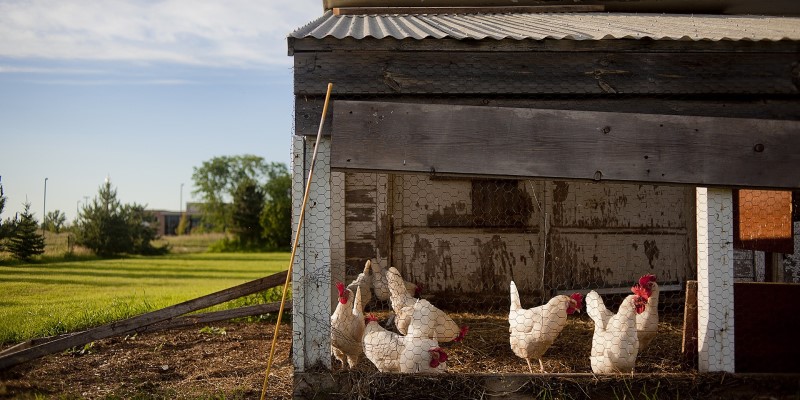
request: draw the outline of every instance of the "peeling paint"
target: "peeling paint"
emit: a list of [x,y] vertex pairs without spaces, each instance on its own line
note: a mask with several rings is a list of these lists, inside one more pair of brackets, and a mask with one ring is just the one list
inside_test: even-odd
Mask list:
[[480,268],[479,273],[482,285],[484,290],[494,290],[497,286],[499,282],[503,282],[515,262],[514,258],[509,252],[505,241],[499,235],[495,235],[486,243],[481,243],[479,239],[475,239],[475,244],[479,249],[479,254]]
[[644,250],[649,262],[650,268],[653,269],[655,268],[654,259],[657,259],[659,256],[659,249],[655,241],[656,240],[644,240]]

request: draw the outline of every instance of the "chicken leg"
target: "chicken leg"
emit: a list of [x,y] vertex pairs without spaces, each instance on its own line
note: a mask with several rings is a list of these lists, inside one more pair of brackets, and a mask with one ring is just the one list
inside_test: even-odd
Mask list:
[[526,358],[526,361],[529,368],[529,372],[532,373],[532,369],[530,359]]
[[538,359],[540,366],[541,373],[546,373],[545,368],[544,370],[543,364],[541,359]]

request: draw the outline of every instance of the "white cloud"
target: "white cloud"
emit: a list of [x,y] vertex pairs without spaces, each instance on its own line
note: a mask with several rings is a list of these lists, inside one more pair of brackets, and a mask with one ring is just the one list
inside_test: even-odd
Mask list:
[[322,0],[120,0],[98,1],[68,0],[36,0],[22,1],[12,0],[0,2],[0,57],[20,59],[91,60],[155,63],[163,62],[202,66],[253,67],[290,64],[285,37],[288,33],[322,14]]

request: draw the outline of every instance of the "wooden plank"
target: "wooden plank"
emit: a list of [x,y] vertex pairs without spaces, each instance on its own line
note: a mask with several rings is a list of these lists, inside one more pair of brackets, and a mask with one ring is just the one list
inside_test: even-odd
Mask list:
[[697,293],[697,280],[686,281],[686,288],[684,310],[684,321],[682,341],[682,354],[684,362],[689,368],[696,368],[697,364],[698,350],[698,322]]
[[450,38],[428,38],[419,40],[411,38],[397,40],[390,38],[379,39],[368,37],[358,39],[347,37],[340,39],[333,37],[318,39],[313,37],[301,38],[288,37],[288,55],[307,52],[356,51],[383,51],[406,52],[429,51],[447,52],[451,51],[488,52],[596,52],[600,51],[623,52],[679,52],[684,53],[699,52],[706,53],[729,52],[786,53],[797,53],[799,44],[795,41],[736,41],[730,40],[710,41],[658,40],[622,40],[616,39],[594,40],[570,40],[548,39],[541,40],[525,39],[521,40],[511,39],[499,40],[467,41]]
[[551,52],[409,52],[354,51],[350,52],[323,52],[294,54],[295,95],[323,95],[328,81],[335,79],[333,95],[380,94],[592,94],[772,94],[798,94],[798,88],[795,82],[797,55],[782,53],[769,54],[747,53],[615,53],[607,52],[585,53]]
[[552,110],[338,101],[333,128],[332,168],[343,170],[348,169],[514,177],[536,177],[723,186],[800,188],[800,171],[793,166],[800,165],[800,122],[789,121]]
[[0,358],[0,370],[50,354],[126,332],[134,331],[139,328],[158,323],[183,314],[205,308],[273,287],[281,285],[285,282],[287,272],[283,271],[233,287],[155,311],[105,325],[65,337],[60,338],[13,353]]
[[484,14],[495,13],[511,14],[524,13],[568,13],[587,12],[601,12],[605,10],[605,5],[540,5],[538,6],[484,6],[462,7],[345,7],[333,8],[333,15],[365,15],[388,14],[473,14],[480,13]]
[[[783,98],[747,97],[742,96],[709,98],[704,97],[679,99],[647,96],[612,98],[573,97],[558,99],[551,98],[527,99],[519,99],[490,96],[427,97],[423,96],[401,96],[392,96],[391,102],[421,104],[442,104],[490,107],[506,107],[588,111],[615,112],[674,115],[688,115],[717,117],[800,120],[800,108],[797,101]],[[295,101],[295,135],[308,136],[316,136],[323,107],[324,97],[296,96]],[[323,128],[323,135],[330,135],[333,118],[329,115]],[[335,109],[336,100],[329,105],[330,112]]]
[[[114,336],[120,336],[135,333],[143,333],[174,329],[200,324],[204,324],[232,319],[265,314],[277,312],[280,308],[280,302],[273,302],[271,303],[261,304],[226,310],[182,316],[154,324],[132,329],[125,332],[119,332]],[[1,357],[42,344],[76,335],[85,331],[73,332],[65,334],[28,340],[6,349],[0,352]],[[284,306],[284,310],[291,310],[292,305],[288,303]]]

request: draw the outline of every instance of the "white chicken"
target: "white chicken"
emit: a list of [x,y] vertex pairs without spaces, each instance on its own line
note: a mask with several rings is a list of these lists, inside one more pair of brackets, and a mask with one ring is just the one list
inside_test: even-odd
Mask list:
[[363,313],[363,305],[360,300],[360,288],[357,288],[355,295],[340,282],[336,284],[339,292],[339,302],[331,317],[331,349],[334,356],[341,362],[344,369],[355,367],[363,351],[362,337],[364,332],[365,324]]
[[367,323],[364,331],[363,342],[364,354],[377,368],[381,372],[400,372],[400,355],[403,351],[403,343],[404,337],[387,330],[380,325],[376,317],[370,314],[367,318]]
[[636,325],[639,341],[639,352],[645,350],[657,335],[659,318],[658,313],[659,289],[655,275],[648,274],[641,277],[638,284],[632,288],[633,292],[638,295],[647,299],[647,305],[643,313],[636,315]]
[[512,351],[518,356],[526,360],[530,372],[532,372],[531,362],[532,358],[538,359],[541,372],[545,372],[541,357],[552,344],[566,325],[568,315],[580,310],[582,306],[582,297],[578,292],[570,296],[563,295],[555,296],[543,305],[528,309],[522,308],[518,290],[516,284],[511,280],[510,287],[510,306],[509,319],[510,343]]
[[365,264],[364,270],[346,287],[354,293],[356,293],[357,288],[361,288],[361,303],[365,308],[371,300],[372,296],[372,276],[370,268],[370,261],[368,260]]
[[367,317],[368,322],[365,331],[363,340],[364,352],[367,358],[377,367],[380,372],[422,373],[440,373],[446,370],[447,353],[439,347],[436,340],[418,336],[418,332],[413,324],[409,327],[410,335],[402,336],[381,327],[373,315]]
[[[367,263],[372,272],[372,284],[376,298],[382,301],[386,301],[390,300],[390,292],[387,275],[380,263],[371,264],[369,259]],[[411,282],[403,281],[409,296],[415,297],[419,297],[421,287]]]
[[[602,373],[629,372],[633,370],[638,353],[639,343],[636,327],[636,315],[642,313],[646,306],[646,301],[643,297],[636,295],[629,295],[622,302],[617,313],[613,315],[606,321],[604,327],[602,319],[595,319],[600,313],[587,311],[595,324],[590,359],[591,368],[594,373]],[[587,296],[587,305],[591,298],[593,303],[598,300],[601,306],[606,308],[596,292],[592,291]]]
[[[468,327],[459,327],[447,314],[424,299],[417,299],[409,295],[403,283],[402,277],[394,267],[390,267],[387,276],[391,295],[390,300],[395,316],[395,323],[399,332],[404,335],[408,334],[409,327],[413,319],[420,336],[435,339],[440,342],[461,341],[467,333]],[[419,320],[414,319],[415,306],[420,310],[418,314]]]

